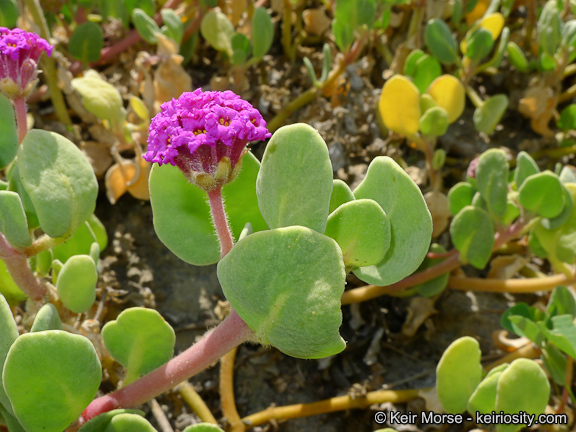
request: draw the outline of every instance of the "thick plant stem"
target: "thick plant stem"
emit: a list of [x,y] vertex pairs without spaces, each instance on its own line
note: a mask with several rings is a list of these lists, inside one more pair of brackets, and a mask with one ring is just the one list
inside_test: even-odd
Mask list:
[[12,103],[15,109],[17,126],[18,132],[18,140],[19,144],[22,142],[27,132],[27,124],[26,107],[25,100],[22,96],[18,98],[14,99],[13,98]]
[[112,393],[94,400],[84,411],[79,422],[85,422],[105,412],[115,409],[136,407],[153,398],[165,392],[181,382],[200,372],[214,363],[230,350],[251,338],[254,334],[233,309],[228,316],[212,331],[206,334],[201,340],[185,351],[162,366],[130,384]]
[[227,217],[225,212],[221,188],[217,188],[208,192],[209,199],[212,217],[221,246],[221,257],[223,257],[232,249],[234,242],[228,224]]
[[29,297],[34,300],[39,300],[43,298],[46,293],[46,289],[38,279],[34,275],[27,260],[27,256],[19,251],[11,247],[4,235],[0,233],[0,258],[4,262],[9,273],[14,281],[23,292]]
[[448,284],[448,288],[464,291],[503,292],[514,293],[531,293],[541,291],[552,291],[556,286],[560,285],[571,284],[575,282],[574,278],[570,278],[563,274],[556,274],[556,275],[539,278],[521,279],[507,279],[503,280],[493,279],[469,278],[461,277],[450,277]]
[[365,408],[374,404],[381,404],[386,402],[399,403],[406,402],[419,397],[421,393],[430,389],[422,389],[418,390],[382,390],[370,392],[361,397],[343,396],[306,404],[300,404],[277,407],[271,407],[265,410],[241,419],[249,428],[266,423],[273,419],[280,420],[303,417],[350,409],[358,409]]

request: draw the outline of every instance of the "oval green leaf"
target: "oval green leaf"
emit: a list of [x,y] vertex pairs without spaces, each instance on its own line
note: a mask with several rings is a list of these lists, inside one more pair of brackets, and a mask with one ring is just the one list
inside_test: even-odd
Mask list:
[[201,21],[200,31],[205,40],[216,50],[227,53],[231,57],[232,55],[232,48],[231,41],[235,31],[233,25],[225,14],[219,11],[209,10]]
[[451,344],[445,351],[442,356],[436,370],[436,382],[438,397],[446,412],[454,414],[464,412],[467,407],[467,402],[482,379],[481,352],[478,342],[472,337],[467,336],[458,339]]
[[19,248],[26,248],[32,244],[32,240],[28,228],[27,220],[21,199],[17,193],[10,191],[0,191],[0,233],[3,233],[10,244]]
[[455,216],[465,207],[471,205],[475,195],[477,191],[473,186],[466,182],[460,182],[453,186],[448,193],[449,207],[451,214]]
[[[513,361],[507,369],[502,372],[497,384],[497,392],[495,408],[495,412],[516,413],[521,411],[531,414],[539,414],[544,413],[550,396],[550,385],[545,373],[537,363],[531,360],[521,358]],[[515,432],[524,426],[520,424],[497,424],[496,429],[499,432]]]
[[110,423],[115,416],[122,414],[136,414],[144,417],[144,412],[138,410],[130,409],[116,409],[103,413],[92,419],[86,423],[80,428],[78,432],[103,432]]
[[479,269],[483,269],[487,264],[490,259],[494,243],[494,230],[492,222],[488,213],[484,210],[480,208],[472,206],[467,206],[458,213],[454,218],[450,226],[450,234],[455,247],[459,250],[461,262],[467,262]]
[[10,304],[14,306],[27,298],[27,297],[20,289],[17,285],[12,278],[5,265],[4,261],[0,260],[0,294],[5,297]]
[[353,194],[349,187],[346,183],[339,179],[333,179],[333,187],[330,202],[329,213],[331,213],[335,210],[341,205],[348,202],[352,201],[355,199]]
[[509,166],[505,154],[502,150],[495,149],[491,149],[480,155],[476,171],[476,176],[477,186],[482,197],[486,202],[490,213],[496,217],[501,218],[505,215],[507,208],[508,180],[509,174]]
[[175,334],[172,328],[156,310],[136,307],[125,310],[118,316],[117,320],[108,322],[102,329],[102,336],[106,347],[114,358],[128,370],[123,385],[129,384],[143,375],[159,367],[171,359],[174,353]]
[[282,127],[275,132],[266,147],[256,185],[259,206],[263,216],[270,228],[278,228],[296,225],[305,226],[321,233],[325,231],[332,190],[332,168],[325,142],[317,131],[308,125],[301,123]]
[[79,25],[74,31],[68,43],[68,51],[74,58],[86,63],[99,61],[104,42],[102,29],[98,24],[91,22],[86,22],[86,23]]
[[200,423],[198,424],[189,426],[182,432],[224,432],[221,428],[216,425],[208,423]]
[[118,90],[112,85],[100,78],[97,73],[89,73],[87,72],[85,76],[80,78],[74,78],[71,85],[81,94],[84,105],[88,111],[92,113],[101,119],[106,119],[116,123],[123,115],[123,103],[122,98]]
[[167,30],[166,32],[166,36],[172,39],[180,45],[184,34],[184,28],[181,20],[179,16],[171,9],[166,8],[162,8],[160,12],[161,12],[162,19]]
[[253,54],[255,59],[261,59],[269,50],[272,44],[274,37],[274,26],[271,18],[265,7],[258,7],[254,9],[252,21],[252,34]]
[[359,199],[344,204],[338,207],[328,218],[325,235],[334,239],[338,243],[342,250],[344,262],[347,268],[362,267],[377,264],[382,261],[390,245],[390,223],[387,216],[378,203],[372,200],[364,199]]
[[64,306],[76,313],[82,313],[87,311],[94,303],[96,298],[96,294],[95,290],[98,279],[98,274],[94,260],[88,255],[75,255],[68,259],[59,273],[57,280],[57,288],[58,294]]
[[458,50],[457,43],[450,29],[446,23],[440,19],[435,18],[429,21],[426,26],[425,33],[425,42],[431,53],[441,62],[445,64],[453,64],[458,62]]
[[0,111],[3,115],[0,115],[0,169],[4,168],[13,161],[17,153],[18,143],[18,138],[17,127],[14,110],[10,100],[0,93]]
[[512,66],[517,70],[521,72],[527,72],[529,67],[528,61],[525,56],[522,50],[516,43],[512,42],[508,42],[507,47],[507,52],[509,61]]
[[443,108],[438,106],[429,109],[424,113],[420,119],[420,130],[424,136],[425,135],[437,137],[445,134],[448,128],[449,124],[449,120],[447,111]]
[[91,342],[85,337],[55,330],[20,335],[10,349],[3,371],[4,387],[12,405],[15,415],[27,432],[62,432],[77,418],[96,395],[102,376],[101,366],[96,352]]
[[338,332],[342,321],[341,302],[345,281],[345,273],[341,250],[335,241],[306,227],[292,226],[252,234],[241,241],[218,263],[218,275],[224,294],[238,314],[255,333],[258,341],[265,345],[271,345],[288,355],[299,358],[321,358],[336,354],[345,349],[345,343]]
[[157,44],[158,42],[157,33],[161,33],[160,29],[157,23],[140,8],[133,9],[131,17],[136,29],[142,38],[147,42],[151,44]]
[[540,172],[540,170],[538,166],[532,157],[527,153],[521,150],[517,157],[517,165],[514,174],[514,181],[516,184],[517,188],[520,188],[525,180],[527,178],[531,176]]
[[41,308],[36,315],[32,326],[29,332],[37,332],[49,330],[62,330],[62,322],[59,316],[58,311],[54,305],[50,303],[48,303]]
[[112,418],[103,432],[157,432],[148,421],[141,416],[136,414],[126,413],[121,413]]
[[474,124],[477,130],[484,133],[489,134],[493,133],[496,127],[499,123],[507,108],[509,103],[507,95],[502,94],[492,96],[485,101],[484,101],[483,105],[475,110],[473,118]]
[[519,190],[518,199],[518,203],[525,209],[545,218],[553,218],[559,215],[562,211],[565,205],[564,189],[558,177],[553,173],[549,171],[545,171],[526,178]]
[[465,54],[471,61],[478,62],[488,55],[492,49],[494,44],[494,40],[490,31],[482,27],[479,27],[470,33],[465,42],[466,50]]
[[[0,333],[2,336],[0,339],[0,371],[3,370],[7,355],[12,345],[18,337],[19,333],[9,305],[7,301],[3,295],[0,295]],[[0,385],[0,406],[3,406],[7,410],[9,414],[13,414],[12,406],[3,386]],[[2,283],[2,277],[1,277],[3,262],[0,260],[0,286]],[[0,383],[2,385],[2,379],[0,374]]]
[[489,414],[495,409],[495,405],[497,393],[497,384],[502,373],[508,366],[507,362],[491,370],[478,386],[468,401],[467,409],[469,413],[474,413],[479,412],[483,414]]
[[391,229],[391,242],[390,247],[383,260],[376,265],[360,268],[353,270],[357,277],[366,282],[377,285],[387,285],[397,282],[415,271],[423,260],[429,248],[432,231],[432,219],[423,196],[419,188],[398,164],[388,157],[377,157],[372,162],[369,167],[365,178],[353,192],[357,199],[363,198],[375,200],[382,208],[390,219]]
[[98,189],[98,184],[92,168],[90,164],[81,152],[72,142],[58,134],[41,130],[31,130],[27,134],[19,149],[19,169],[23,185],[28,193],[37,213],[41,228],[45,233],[54,238],[70,234],[94,212]]

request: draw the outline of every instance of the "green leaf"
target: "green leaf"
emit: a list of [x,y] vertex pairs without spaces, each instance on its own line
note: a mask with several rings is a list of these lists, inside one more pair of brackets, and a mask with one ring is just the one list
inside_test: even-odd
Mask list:
[[27,298],[27,297],[20,289],[17,285],[12,278],[5,265],[4,261],[0,260],[0,294],[4,296],[10,304],[14,306]]
[[135,27],[138,32],[143,39],[147,42],[151,44],[157,44],[158,42],[157,34],[162,32],[156,22],[141,9],[135,8],[132,12],[131,17]]
[[458,213],[454,218],[450,226],[450,234],[454,245],[460,253],[461,262],[468,262],[475,267],[482,270],[489,262],[494,244],[494,230],[492,222],[488,213],[479,207],[467,206]]
[[[13,161],[17,153],[18,145],[18,137],[16,120],[14,110],[10,100],[0,93],[0,111],[2,114],[0,117],[0,169],[4,168]],[[4,0],[0,0],[1,3]]]
[[511,65],[517,70],[521,72],[527,72],[529,68],[528,60],[526,58],[522,50],[516,43],[512,42],[508,42],[507,47],[508,58]]
[[354,200],[354,196],[348,185],[344,181],[337,179],[333,179],[333,187],[331,196],[329,209],[329,213],[331,213],[335,210],[341,205]]
[[485,414],[490,414],[495,409],[495,405],[497,393],[497,386],[500,376],[508,366],[507,362],[491,370],[478,386],[468,400],[467,411],[471,413],[479,412]]
[[124,0],[124,1],[128,14],[131,15],[134,9],[137,7],[143,10],[148,16],[153,17],[156,9],[156,0]]
[[467,336],[458,339],[451,344],[443,354],[437,367],[436,372],[436,384],[438,397],[446,412],[454,414],[464,412],[467,407],[467,402],[482,379],[482,367],[480,363],[481,353],[478,342],[471,337]]
[[304,226],[323,233],[326,227],[332,189],[332,169],[326,145],[319,133],[308,125],[302,123],[281,127],[274,134],[267,145],[262,161],[262,165],[257,179],[256,188],[259,206],[263,216],[270,228],[278,228],[296,225]]
[[126,29],[128,27],[130,14],[129,14],[124,1],[112,0],[99,0],[100,11],[102,16],[104,20],[110,17],[115,18],[121,21]]
[[299,358],[321,358],[336,354],[345,348],[345,343],[338,331],[342,321],[340,298],[344,292],[345,276],[344,265],[340,249],[335,241],[312,230],[301,226],[291,226],[252,234],[238,243],[218,264],[218,277],[225,295],[238,314],[256,334],[256,340],[265,345],[271,345],[288,355]]
[[178,46],[181,44],[184,33],[184,27],[180,18],[172,9],[162,8],[160,12],[165,26],[167,30],[165,31],[166,36],[177,42]]
[[198,424],[189,426],[182,432],[224,432],[223,430],[216,425],[208,423],[200,423]]
[[11,165],[8,176],[9,179],[8,190],[18,193],[22,201],[26,216],[28,227],[31,230],[39,228],[40,224],[38,218],[38,216],[31,199],[22,182],[20,175],[19,163]]
[[[539,414],[544,413],[550,396],[550,386],[547,378],[544,372],[536,362],[522,358],[513,361],[507,369],[502,372],[498,381],[497,388],[497,394],[495,408],[495,412],[516,413],[523,411],[529,414]],[[522,425],[516,424],[505,424],[501,423],[496,425],[497,432],[513,432],[522,428]]]
[[261,59],[269,50],[272,45],[274,37],[274,25],[270,16],[265,7],[258,7],[254,9],[254,13],[252,19],[252,34],[253,54],[255,59]]
[[344,262],[347,268],[360,267],[377,264],[383,259],[390,245],[390,222],[382,208],[374,200],[358,199],[341,205],[328,217],[325,235],[336,240],[342,250]]
[[16,0],[0,0],[0,27],[12,28],[16,27],[19,14],[18,8]]
[[566,187],[562,186],[563,195],[565,204],[560,214],[553,218],[545,218],[541,219],[540,224],[548,230],[552,230],[557,228],[565,224],[572,214],[574,204],[573,199],[570,193]]
[[14,246],[20,248],[26,248],[32,244],[32,240],[29,232],[25,213],[21,199],[17,193],[10,191],[0,191],[0,232],[4,234],[9,243]]
[[562,130],[566,132],[573,129],[576,129],[576,104],[570,104],[562,110],[561,115],[560,113],[560,118],[557,122],[557,126]]
[[492,57],[486,64],[482,65],[482,71],[489,67],[499,68],[503,59],[504,55],[506,51],[508,42],[510,38],[510,30],[508,27],[504,27],[502,30],[497,47]]
[[78,432],[103,432],[110,423],[115,416],[122,414],[136,414],[144,417],[144,412],[138,410],[130,409],[116,409],[103,413],[92,419],[86,423],[80,428]]
[[[419,49],[413,49],[407,57],[404,63],[404,75],[410,77],[414,78],[416,71],[416,67],[418,60],[427,55],[421,50]],[[421,93],[425,93],[422,90]]]
[[490,213],[496,217],[501,218],[505,215],[507,208],[508,180],[509,174],[509,166],[505,154],[502,150],[495,149],[491,149],[480,155],[476,171],[476,175],[477,185],[481,195],[486,202]]
[[37,212],[42,230],[50,236],[55,238],[71,234],[78,226],[88,219],[95,209],[95,203],[98,191],[98,184],[91,165],[77,147],[70,141],[58,134],[41,130],[31,130],[27,134],[18,151],[20,174],[22,178],[22,182]]
[[415,271],[424,259],[429,247],[432,231],[432,223],[431,216],[421,192],[418,187],[400,166],[389,157],[376,157],[370,164],[365,178],[354,191],[356,199],[366,198],[375,200],[387,214],[391,225],[391,245],[383,261],[374,266],[364,267],[354,270],[355,275],[365,282],[377,285],[387,285],[397,282]]
[[230,58],[233,54],[231,41],[235,32],[234,27],[228,18],[224,13],[214,10],[210,10],[205,14],[200,27],[200,31],[205,40],[216,50],[227,53]]
[[84,105],[88,111],[95,115],[99,118],[108,120],[114,123],[124,116],[123,102],[119,91],[113,86],[104,80],[96,73],[87,73],[81,78],[74,78],[71,82],[73,87],[81,94]]
[[[450,277],[449,273],[445,273],[437,277],[421,284],[415,286],[414,289],[419,295],[430,298],[436,296],[446,288]],[[418,269],[418,272],[423,271],[434,266],[439,264],[445,260],[446,258],[433,259],[426,257]],[[437,253],[445,253],[446,249],[438,244],[435,243],[430,246],[430,252]]]
[[[19,335],[18,330],[9,305],[4,296],[0,295],[0,333],[2,336],[0,339],[0,370],[3,370],[7,355],[13,343],[15,342]],[[13,415],[14,413],[9,399],[2,385],[0,385],[0,405],[4,407],[9,414]],[[0,384],[3,382],[0,374]],[[0,260],[0,267],[3,264]],[[0,283],[2,281],[0,275]],[[0,272],[2,271],[1,267]]]
[[514,172],[514,181],[519,189],[527,178],[531,176],[540,172],[540,170],[538,166],[532,157],[528,153],[521,151],[517,157],[517,166]]
[[102,336],[106,347],[114,358],[127,369],[127,373],[124,385],[129,384],[141,376],[159,367],[171,359],[174,353],[175,334],[172,328],[156,310],[134,307],[123,311],[115,321],[108,322],[102,329]]
[[474,62],[478,62],[487,56],[491,51],[494,44],[494,40],[490,31],[480,26],[470,33],[466,40],[466,49],[465,56]]
[[87,22],[76,27],[68,43],[68,51],[72,57],[85,63],[95,62],[99,60],[101,55],[101,51],[104,43],[102,30],[99,24],[91,22]]
[[444,108],[440,107],[434,107],[429,109],[424,113],[420,119],[420,130],[424,135],[433,136],[437,137],[445,134],[448,128],[449,124],[448,113]]
[[453,186],[450,190],[448,194],[449,206],[451,214],[455,216],[466,206],[472,205],[472,201],[477,191],[473,186],[466,182],[460,182]]
[[545,218],[554,218],[560,214],[565,205],[564,190],[558,176],[549,171],[544,172],[532,175],[525,180],[519,190],[518,199],[518,203],[525,209]]
[[369,28],[372,28],[376,15],[376,4],[374,0],[349,0],[337,2],[332,23],[332,31],[339,49],[343,52],[345,52],[354,39],[354,35],[361,26],[365,25]]
[[416,61],[415,72],[413,76],[413,80],[420,93],[425,93],[432,82],[437,78],[442,75],[442,70],[439,62],[433,57],[428,55],[424,55]]
[[529,339],[536,344],[540,345],[544,339],[544,335],[539,325],[536,324],[532,319],[517,315],[509,315],[507,318],[511,324],[515,331],[514,332],[520,336],[525,337]]
[[441,62],[445,64],[456,64],[459,60],[457,43],[449,27],[443,20],[435,18],[429,21],[426,26],[425,33],[425,42],[431,53]]
[[560,285],[555,288],[550,297],[547,307],[548,312],[550,316],[563,315],[567,314],[573,316],[571,317],[576,317],[576,301],[570,289],[565,286]]
[[232,38],[231,42],[233,51],[232,60],[233,64],[237,65],[241,65],[245,63],[250,55],[251,49],[252,48],[248,37],[241,33],[236,33]]
[[[151,201],[154,218],[153,222],[156,233],[161,241],[179,258],[193,265],[207,265],[216,263],[220,258],[220,247],[211,222],[210,210],[205,192],[187,181],[179,169],[170,165],[159,166],[155,165],[152,169],[149,180]],[[226,209],[234,238],[237,239],[247,221],[252,224],[254,231],[260,231],[268,228],[260,212],[256,195],[256,180],[260,165],[258,161],[250,152],[242,158],[242,168],[235,181],[223,187],[223,193]]]
[[69,258],[58,275],[57,282],[57,286],[58,294],[64,306],[76,313],[82,313],[88,311],[94,303],[96,298],[96,294],[95,290],[98,279],[98,274],[94,260],[88,255],[76,255]]
[[122,413],[113,417],[103,432],[156,432],[156,431],[149,422],[140,415],[128,413]]
[[573,321],[573,316],[569,314],[553,316],[551,319],[553,325],[553,329],[547,332],[546,338],[562,351],[572,358],[576,358],[576,326]]
[[500,94],[489,97],[482,106],[476,109],[473,116],[474,125],[479,132],[483,132],[489,135],[489,134],[493,133],[496,127],[500,122],[509,104],[508,98],[505,94]]
[[558,47],[561,38],[562,22],[556,0],[549,0],[544,7],[541,14],[537,25],[538,29],[539,49],[548,56],[553,57]]
[[551,344],[546,344],[543,348],[541,358],[546,370],[555,382],[559,385],[566,386],[566,367],[567,359],[563,352],[553,345]]
[[[534,307],[530,306],[523,302],[520,302],[504,312],[501,317],[501,324],[503,328],[509,332],[521,336],[525,336],[521,326],[526,327],[525,323],[520,323],[520,325],[515,324],[519,322],[518,318],[524,318],[528,321],[535,323],[545,320],[545,316],[544,313]],[[514,321],[509,319],[511,317],[517,317]],[[536,343],[540,343],[540,340]]]
[[32,326],[29,332],[37,332],[49,330],[62,330],[62,322],[59,316],[58,311],[54,305],[50,303],[48,303],[41,308],[36,315]]
[[101,381],[102,371],[98,356],[91,342],[85,337],[55,330],[20,335],[10,349],[3,371],[4,387],[12,405],[15,415],[27,432],[61,432],[69,426],[95,397]]

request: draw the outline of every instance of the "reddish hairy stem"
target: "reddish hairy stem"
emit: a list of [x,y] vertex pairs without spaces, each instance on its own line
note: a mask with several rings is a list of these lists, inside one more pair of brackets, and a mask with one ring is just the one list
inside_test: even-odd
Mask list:
[[27,260],[27,256],[14,248],[9,244],[4,235],[0,232],[0,257],[4,262],[9,273],[14,281],[25,294],[34,300],[40,300],[46,293],[46,289],[34,275]]
[[136,407],[149,400],[165,392],[181,382],[200,372],[214,363],[227,352],[251,338],[253,333],[235,311],[231,310],[230,314],[212,331],[204,335],[202,339],[185,351],[162,366],[130,384],[114,392],[94,400],[83,412],[79,422],[83,423],[105,412],[115,409]]
[[218,188],[208,192],[212,217],[221,245],[221,257],[223,258],[233,247],[234,243],[228,224],[227,217],[225,212],[221,188]]
[[12,103],[15,109],[17,126],[18,130],[18,141],[20,144],[23,140],[27,132],[27,127],[26,106],[24,97],[20,97],[12,100]]

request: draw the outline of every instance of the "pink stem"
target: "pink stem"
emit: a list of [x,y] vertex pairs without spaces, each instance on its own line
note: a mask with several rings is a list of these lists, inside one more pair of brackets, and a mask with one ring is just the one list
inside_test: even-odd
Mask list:
[[253,336],[253,332],[237,314],[233,309],[230,313],[212,332],[207,333],[201,340],[167,363],[127,386],[112,393],[94,400],[84,411],[81,416],[80,423],[86,422],[100,414],[114,409],[136,407],[149,400],[161,394],[183,381],[200,372],[214,363],[221,357],[235,347],[248,340]]
[[27,256],[10,246],[4,235],[0,233],[0,258],[5,264],[7,269],[17,286],[29,297],[35,300],[40,300],[46,293],[46,289],[34,275],[27,260]]
[[22,142],[27,132],[27,128],[26,107],[25,100],[23,97],[19,97],[12,100],[13,105],[15,109],[17,125],[18,129],[18,138],[20,144]]
[[234,241],[228,225],[227,217],[225,212],[221,189],[220,187],[209,192],[208,193],[213,221],[221,244],[221,257],[223,258],[232,248],[234,244]]

